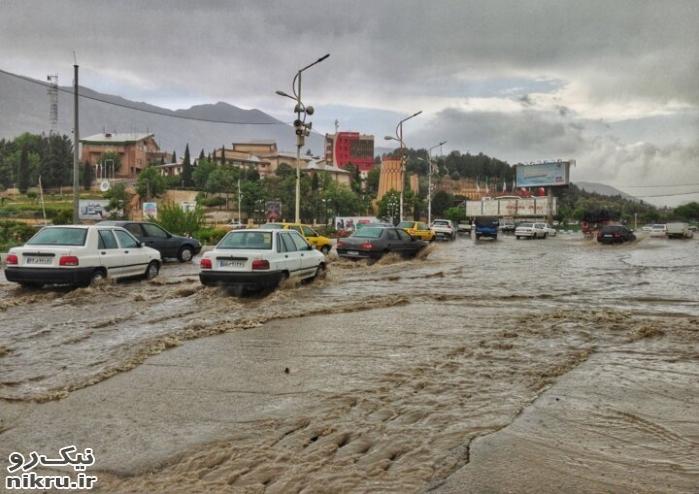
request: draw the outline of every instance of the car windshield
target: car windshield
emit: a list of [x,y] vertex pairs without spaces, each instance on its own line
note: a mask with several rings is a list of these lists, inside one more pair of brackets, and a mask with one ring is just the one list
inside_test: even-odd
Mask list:
[[361,238],[380,238],[384,229],[382,228],[370,227],[366,227],[354,232],[351,236]]
[[264,250],[272,250],[272,232],[239,231],[228,233],[221,241],[216,248],[221,249],[231,249]]
[[522,224],[518,225],[520,227],[529,228],[533,227],[533,224],[531,223],[520,223]]
[[651,227],[654,229],[664,229],[665,227],[665,225],[660,224],[656,224]]
[[398,228],[412,228],[414,224],[413,222],[403,221],[398,224]]
[[28,241],[26,245],[51,245],[74,246],[81,246],[85,244],[87,233],[87,229],[83,228],[44,228]]
[[433,225],[438,226],[442,225],[447,226],[450,224],[447,221],[443,220],[435,220],[433,223]]

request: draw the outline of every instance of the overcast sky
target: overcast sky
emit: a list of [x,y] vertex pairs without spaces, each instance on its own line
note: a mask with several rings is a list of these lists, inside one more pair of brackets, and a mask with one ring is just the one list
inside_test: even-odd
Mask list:
[[[699,191],[699,1],[538,1],[526,0],[510,1],[234,1],[62,1],[0,0],[0,68],[42,79],[49,73],[59,73],[61,84],[70,85],[74,49],[81,67],[81,83],[93,89],[174,109],[222,101],[244,108],[257,108],[289,122],[293,103],[274,94],[277,89],[289,91],[294,72],[328,52],[331,58],[303,73],[303,101],[316,107],[314,130],[332,133],[337,118],[341,129],[375,134],[377,146],[384,146],[383,135],[392,134],[398,119],[422,109],[424,113],[404,125],[407,146],[423,148],[447,139],[444,151],[481,152],[512,162],[565,158],[577,159],[572,179],[603,182],[638,196]],[[676,204],[699,199],[698,194],[647,199],[656,203]],[[681,187],[634,187],[651,185],[685,185]]]

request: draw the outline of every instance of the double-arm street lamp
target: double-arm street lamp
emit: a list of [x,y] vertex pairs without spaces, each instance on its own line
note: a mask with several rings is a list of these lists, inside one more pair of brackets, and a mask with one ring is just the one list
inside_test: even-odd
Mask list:
[[405,167],[405,163],[403,133],[403,124],[404,122],[421,114],[423,111],[419,111],[399,121],[395,131],[396,135],[395,137],[391,136],[385,136],[385,140],[397,140],[400,144],[400,178],[401,182],[400,193],[400,221],[403,221],[403,211],[404,193],[405,181],[404,177]]
[[432,183],[433,165],[431,157],[431,150],[437,147],[440,147],[448,141],[443,141],[429,148],[428,149],[428,210],[428,225],[431,225],[431,210],[432,188]]
[[289,98],[296,101],[294,111],[297,115],[294,125],[297,138],[296,141],[297,148],[296,165],[295,207],[295,222],[300,224],[300,160],[301,162],[300,153],[305,141],[305,137],[310,135],[312,123],[306,123],[306,117],[311,115],[315,112],[312,106],[306,107],[301,100],[301,78],[302,72],[328,58],[331,54],[327,54],[312,63],[298,70],[292,81],[292,90],[293,96],[283,91],[276,91],[276,94]]

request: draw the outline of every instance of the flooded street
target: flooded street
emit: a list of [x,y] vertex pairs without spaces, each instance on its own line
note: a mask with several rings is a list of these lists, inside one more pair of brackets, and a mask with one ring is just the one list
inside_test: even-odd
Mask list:
[[388,257],[371,266],[335,259],[324,279],[302,286],[286,286],[266,297],[235,298],[220,289],[201,287],[196,264],[168,264],[156,280],[107,284],[94,288],[28,290],[0,282],[0,454],[44,448],[52,451],[71,443],[95,449],[98,486],[105,492],[519,492],[696,492],[699,480],[699,240],[678,241],[650,238],[619,246],[604,246],[570,234],[542,240],[474,241],[468,238],[431,245],[421,258],[409,261]]

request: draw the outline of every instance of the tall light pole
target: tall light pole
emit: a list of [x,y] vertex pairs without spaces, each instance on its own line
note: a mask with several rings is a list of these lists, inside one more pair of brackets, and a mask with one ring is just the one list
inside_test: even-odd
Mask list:
[[74,67],[74,117],[73,168],[73,219],[73,224],[79,224],[79,148],[80,144],[79,127],[78,76],[79,67],[76,60]]
[[314,110],[312,106],[306,107],[301,100],[301,78],[302,72],[328,58],[331,54],[327,54],[318,59],[314,62],[298,70],[292,82],[292,88],[293,96],[278,90],[276,94],[295,100],[296,104],[294,110],[297,114],[297,118],[294,123],[295,131],[297,138],[296,169],[295,200],[295,223],[300,223],[300,173],[301,163],[300,153],[305,141],[305,137],[310,135],[311,123],[306,124],[306,117],[313,114]]
[[431,209],[432,187],[432,177],[433,169],[431,155],[431,150],[437,147],[440,147],[448,141],[443,141],[429,148],[428,149],[428,225],[432,224],[431,223]]
[[405,163],[403,133],[403,124],[404,122],[421,114],[423,110],[421,110],[399,121],[395,129],[396,136],[385,136],[385,140],[395,140],[400,142],[400,173],[401,186],[400,189],[400,213],[399,220],[402,221],[403,217],[404,188],[405,184],[404,176],[405,170]]

